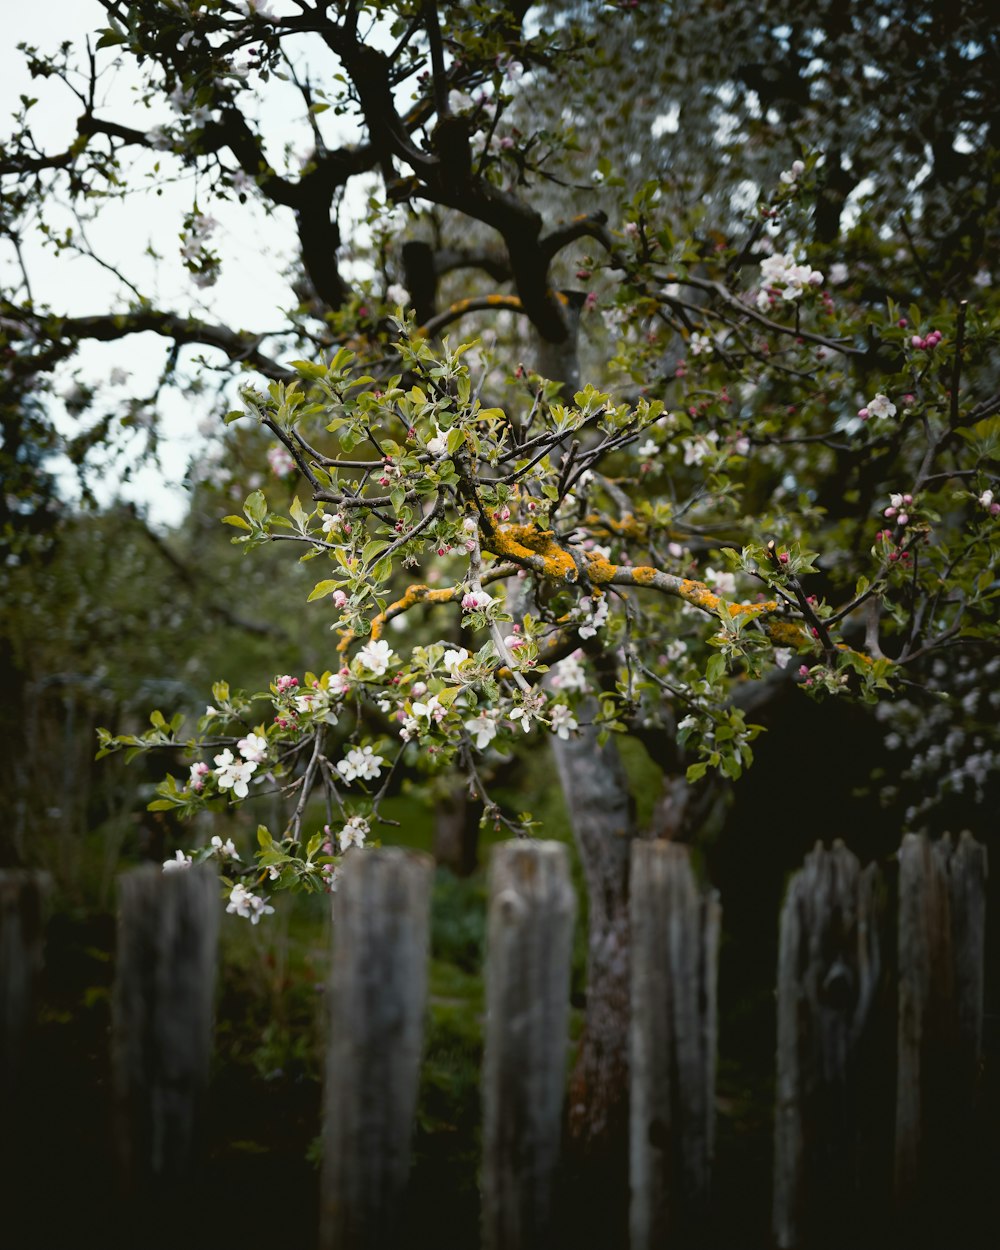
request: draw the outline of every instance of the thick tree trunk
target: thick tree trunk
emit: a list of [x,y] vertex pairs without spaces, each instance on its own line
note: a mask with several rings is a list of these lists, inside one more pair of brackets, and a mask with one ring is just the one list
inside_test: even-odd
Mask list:
[[567,741],[553,740],[558,771],[586,878],[588,901],[588,962],[585,1024],[570,1082],[568,1124],[576,1182],[587,1181],[576,1192],[594,1195],[593,1209],[578,1212],[595,1245],[623,1244],[627,1222],[628,1176],[628,1042],[630,963],[628,888],[631,844],[636,832],[625,771],[614,738],[599,747],[596,730],[584,727],[578,737]]
[[479,821],[482,811],[482,803],[469,800],[467,786],[461,785],[435,804],[433,853],[436,863],[447,867],[458,876],[469,876],[478,865]]

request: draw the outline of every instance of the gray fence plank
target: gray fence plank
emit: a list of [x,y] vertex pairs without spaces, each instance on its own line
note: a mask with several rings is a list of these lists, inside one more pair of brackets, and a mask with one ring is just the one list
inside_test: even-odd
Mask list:
[[[829,852],[819,843],[790,882],[781,914],[779,940],[777,1070],[773,1223],[775,1243],[779,1248],[857,1245],[876,1235],[870,1201],[874,1178],[862,1165],[871,1134],[882,1126],[870,1123],[879,1083],[886,1084],[890,1075],[880,1067],[873,1041],[877,1034],[883,957],[881,930],[883,907],[878,871],[873,864],[864,869],[840,841]],[[882,1152],[887,1162],[889,1147],[887,1130]]]
[[131,871],[119,878],[118,954],[112,1001],[112,1064],[116,1117],[116,1135],[125,1186],[130,1193],[152,1191],[180,1196],[198,1161],[199,1138],[211,1056],[218,925],[221,908],[217,879],[207,867],[168,873],[151,864]]
[[904,837],[900,852],[898,1039],[895,1163],[895,1196],[901,1234],[914,1245],[937,1245],[942,1237],[962,1240],[977,1226],[973,1178],[976,1174],[978,1090],[982,1035],[986,851],[966,833],[956,846],[949,836],[933,842],[913,834]]
[[37,978],[42,968],[43,950],[43,902],[50,882],[45,874],[22,870],[2,870],[0,874],[0,1109],[6,1110],[16,1094],[25,1046],[32,1022]]
[[575,904],[566,848],[560,843],[519,841],[496,846],[491,863],[486,985],[487,1009],[483,1087],[483,1243],[487,1250],[543,1250],[554,1242],[554,1196],[560,1144],[568,1046],[569,977]]
[[664,841],[636,842],[632,844],[630,920],[632,937],[630,1052],[630,1221],[632,1250],[648,1250],[668,1244],[680,1247],[704,1244],[714,1140],[716,1043],[716,977],[721,911],[716,893],[701,891],[696,884],[687,848]]
[[334,906],[334,930],[325,1092],[320,1244],[323,1250],[394,1250],[407,1240],[401,1222],[418,1088],[426,999],[430,893],[434,869],[430,857],[393,848],[365,850],[347,855]]

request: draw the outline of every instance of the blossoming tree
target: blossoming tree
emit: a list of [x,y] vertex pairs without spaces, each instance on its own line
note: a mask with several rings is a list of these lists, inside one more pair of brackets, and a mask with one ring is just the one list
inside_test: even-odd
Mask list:
[[[458,6],[251,3],[110,2],[100,46],[150,68],[146,94],[170,98],[175,122],[143,130],[99,115],[94,54],[76,140],[66,152],[38,155],[27,119],[0,159],[0,173],[20,178],[26,205],[52,181],[80,196],[114,183],[133,148],[198,175],[201,194],[182,224],[180,257],[197,288],[210,289],[225,259],[205,203],[254,197],[295,215],[301,302],[269,351],[264,337],[158,308],[141,296],[106,314],[60,318],[23,295],[1,302],[13,374],[41,376],[86,339],[117,340],[142,331],[213,348],[247,373],[226,423],[253,422],[267,437],[275,486],[251,491],[226,522],[244,553],[280,543],[317,573],[308,609],[330,618],[330,659],[322,671],[262,674],[260,691],[240,693],[220,679],[196,725],[155,712],[144,735],[102,734],[101,751],[186,750],[190,773],[163,781],[153,807],[189,816],[278,789],[288,798],[287,824],[259,827],[253,855],[218,837],[167,862],[171,872],[208,857],[221,861],[230,910],[257,924],[281,889],[334,890],[341,862],[380,836],[384,801],[403,775],[459,774],[495,826],[530,835],[531,814],[506,810],[490,791],[499,764],[546,742],[553,751],[590,888],[587,1022],[571,1102],[577,1136],[598,1143],[618,1142],[625,1117],[628,843],[638,832],[618,742],[626,734],[642,743],[665,777],[652,834],[687,838],[714,799],[752,763],[755,707],[791,682],[809,696],[875,701],[927,683],[929,662],[964,643],[994,644],[1000,400],[991,364],[998,334],[987,255],[969,255],[940,278],[893,216],[872,206],[827,228],[831,151],[786,150],[740,211],[735,190],[714,201],[723,230],[673,218],[663,174],[638,180],[622,154],[591,149],[595,182],[574,188],[575,213],[545,217],[565,152],[580,157],[577,133],[532,126],[532,100],[587,48],[573,28],[525,33],[526,4],[494,5],[463,24]],[[252,107],[278,76],[299,90],[313,145],[300,170],[281,172]],[[364,177],[371,197],[366,248],[343,242],[337,210],[346,187]],[[307,69],[297,47],[308,38],[331,59],[329,73]],[[327,110],[357,126],[357,141],[335,147]],[[63,59],[32,54],[41,76],[68,75]],[[606,20],[632,21],[628,4]]]

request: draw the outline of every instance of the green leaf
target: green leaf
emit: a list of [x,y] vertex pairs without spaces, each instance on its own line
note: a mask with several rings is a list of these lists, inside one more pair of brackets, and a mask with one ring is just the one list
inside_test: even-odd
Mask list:
[[330,594],[337,589],[340,584],[339,579],[326,579],[317,583],[307,598],[307,602],[311,602]]
[[244,504],[244,512],[250,521],[261,525],[267,514],[267,505],[265,497],[262,491],[258,489],[251,493],[247,498]]
[[248,531],[252,529],[251,525],[242,517],[235,515],[229,515],[222,518],[222,523],[232,526],[243,529]]
[[707,771],[709,765],[704,761],[699,761],[689,766],[686,772],[686,781],[691,782],[696,781],[703,777]]
[[266,826],[262,825],[258,825],[257,832],[257,841],[262,850],[266,852],[271,850],[273,846],[273,839]]

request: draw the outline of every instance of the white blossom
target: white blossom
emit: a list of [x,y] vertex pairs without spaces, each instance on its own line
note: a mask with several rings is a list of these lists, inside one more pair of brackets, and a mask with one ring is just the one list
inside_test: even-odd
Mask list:
[[361,816],[351,816],[339,832],[338,836],[341,852],[345,851],[352,846],[362,847],[370,831],[369,823]]
[[370,745],[363,748],[353,748],[348,751],[346,757],[337,764],[337,769],[345,781],[349,783],[359,778],[363,780],[371,780],[379,777],[381,772],[381,766],[384,762],[383,757],[375,755]]
[[450,677],[457,680],[460,677],[457,671],[458,667],[461,663],[469,658],[469,653],[467,649],[463,648],[446,650],[442,656],[441,662],[447,671]]
[[435,426],[435,433],[433,437],[427,441],[426,448],[431,454],[436,456],[444,454],[447,450],[447,435],[439,427]]
[[212,837],[210,844],[215,855],[220,858],[230,858],[238,861],[241,857],[237,851],[231,838],[223,842],[220,836],[216,835]]
[[489,607],[494,601],[493,597],[484,591],[471,591],[464,594],[461,604],[464,611],[482,611]]
[[359,650],[357,657],[360,664],[376,676],[384,675],[387,670],[393,652],[386,641],[380,639],[368,643]]
[[393,283],[388,288],[386,294],[386,302],[391,305],[406,308],[412,307],[412,301],[406,288],[398,283]]
[[704,581],[713,586],[717,593],[726,597],[733,597],[736,592],[736,582],[734,574],[722,571],[717,571],[709,567],[704,570]]
[[610,611],[607,595],[603,595],[596,599],[585,599],[580,608],[587,613],[589,618],[586,622],[578,627],[578,632],[581,638],[587,639],[595,636],[597,632],[606,622]]
[[248,783],[257,766],[255,761],[236,760],[228,748],[213,758],[217,766],[215,770],[220,791],[232,788],[235,797],[246,798],[248,794]]
[[987,509],[991,507],[994,501],[994,492],[988,488],[979,496],[978,501],[981,506]]
[[578,723],[568,705],[556,703],[550,710],[550,718],[552,731],[562,740],[568,740],[572,731],[578,729]]
[[251,732],[247,737],[240,740],[237,744],[237,748],[245,760],[257,763],[262,762],[266,756],[268,744],[266,737]]
[[554,667],[550,684],[555,688],[567,691],[578,691],[582,692],[588,689],[584,667],[580,662],[578,657],[579,653],[575,652],[557,663]]
[[486,749],[496,736],[497,732],[496,721],[487,714],[483,713],[464,722],[464,728],[474,735],[476,748],[480,751]]
[[249,891],[241,884],[237,883],[233,887],[226,910],[229,914],[235,914],[250,920],[253,925],[257,925],[263,915],[274,914],[274,908],[268,904],[266,898],[255,895]]
[[890,401],[887,396],[882,393],[877,393],[874,398],[867,403],[867,412],[870,417],[881,418],[890,418],[895,416],[897,410],[895,404]]
[[191,867],[193,861],[191,856],[186,854],[180,850],[176,850],[174,858],[163,862],[163,871],[166,872],[185,870]]

